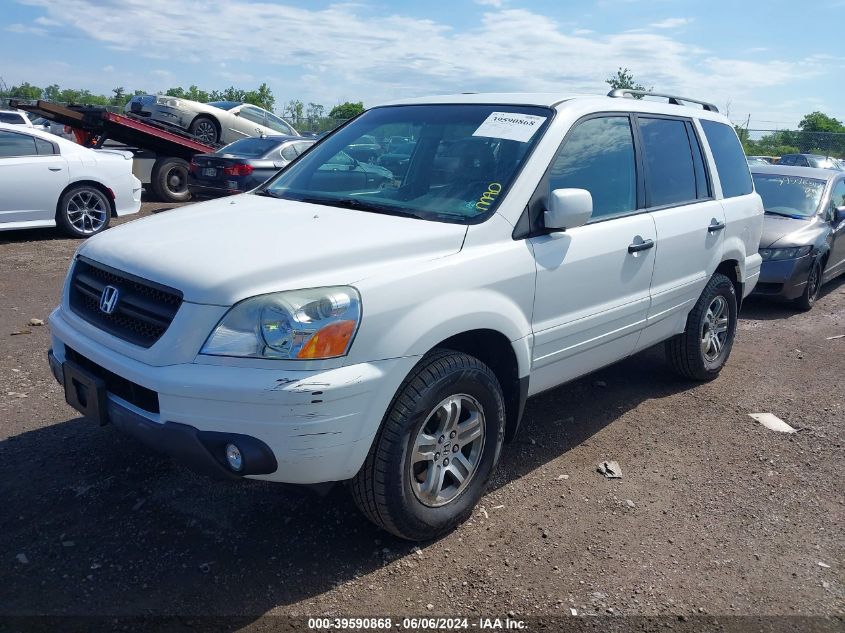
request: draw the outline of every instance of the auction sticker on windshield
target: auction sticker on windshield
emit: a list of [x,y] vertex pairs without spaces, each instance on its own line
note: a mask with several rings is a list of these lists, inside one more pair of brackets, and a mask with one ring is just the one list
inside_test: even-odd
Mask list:
[[500,112],[492,112],[487,118],[474,132],[472,136],[495,138],[525,142],[529,141],[538,128],[545,122],[546,118],[541,116],[516,113]]

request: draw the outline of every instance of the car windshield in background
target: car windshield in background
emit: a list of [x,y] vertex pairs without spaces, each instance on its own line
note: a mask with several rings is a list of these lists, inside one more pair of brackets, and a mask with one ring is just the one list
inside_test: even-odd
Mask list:
[[207,105],[215,107],[224,110],[230,110],[235,107],[241,105],[241,102],[227,101],[217,101],[215,102],[210,102],[205,105]]
[[805,218],[813,216],[817,211],[826,184],[824,180],[802,177],[771,174],[753,174],[757,194],[761,195],[766,213],[798,218]]
[[281,141],[270,137],[261,138],[257,137],[238,140],[217,150],[214,154],[221,155],[236,155],[251,158],[256,158],[264,156],[278,146]]
[[[263,188],[263,195],[374,212],[413,216],[429,220],[465,223],[477,222],[488,216],[506,193],[530,151],[542,135],[553,114],[550,108],[479,104],[475,105],[425,105],[391,106],[372,109],[331,135]],[[402,147],[409,157],[407,161],[382,160],[389,142],[398,137],[411,146]],[[370,145],[375,152],[365,161],[361,159],[361,144]]]

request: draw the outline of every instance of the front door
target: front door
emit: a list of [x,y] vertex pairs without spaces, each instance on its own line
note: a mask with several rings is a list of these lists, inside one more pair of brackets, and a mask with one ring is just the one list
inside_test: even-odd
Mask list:
[[827,216],[832,225],[832,237],[831,252],[826,266],[825,275],[825,281],[845,271],[845,220],[837,223],[835,219],[836,208],[841,207],[845,207],[845,178],[840,178],[833,186],[831,193],[830,209]]
[[593,215],[586,225],[563,232],[529,238],[537,266],[536,291],[533,318],[534,345],[530,391],[534,393],[550,388],[632,354],[648,313],[649,291],[655,260],[657,236],[652,216],[638,210],[638,181],[631,120],[627,114],[599,116],[580,121],[569,133],[550,170],[546,193],[559,188],[577,188],[589,190],[593,198]]

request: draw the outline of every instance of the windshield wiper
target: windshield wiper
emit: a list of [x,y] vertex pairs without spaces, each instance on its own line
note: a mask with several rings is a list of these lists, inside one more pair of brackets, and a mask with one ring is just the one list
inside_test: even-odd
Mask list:
[[277,194],[270,190],[264,189],[262,190],[256,191],[252,194],[254,195],[279,199],[281,199],[281,196]]
[[808,216],[804,216],[799,214],[793,214],[782,212],[768,210],[764,210],[765,214],[775,215],[795,219],[807,219]]
[[296,199],[302,202],[359,210],[383,214],[410,217],[421,219],[426,218],[422,215],[409,210],[399,208],[389,205],[380,204],[357,198],[333,198],[303,197]]

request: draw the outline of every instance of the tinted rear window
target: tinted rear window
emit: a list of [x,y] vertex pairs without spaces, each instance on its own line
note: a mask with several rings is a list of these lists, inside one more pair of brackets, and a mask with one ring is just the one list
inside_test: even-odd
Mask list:
[[18,114],[10,112],[0,112],[0,122],[10,124],[24,124],[24,120],[22,116]]
[[714,157],[724,197],[729,198],[749,194],[753,190],[751,177],[745,155],[735,132],[730,126],[717,122],[705,120],[700,120],[701,124]]
[[239,102],[227,101],[217,101],[215,102],[210,102],[206,104],[217,108],[225,110],[229,110],[241,104]]
[[[688,133],[686,123],[682,120],[639,117],[639,124],[643,140],[644,152],[647,166],[649,199],[648,206],[653,207],[677,204],[696,200],[699,196],[699,189],[697,183],[695,162],[693,158],[693,148]],[[699,151],[696,143],[695,150]]]
[[264,156],[268,153],[281,145],[279,140],[267,138],[246,138],[234,142],[214,152],[219,155],[225,154],[229,154],[251,158],[255,158]]

